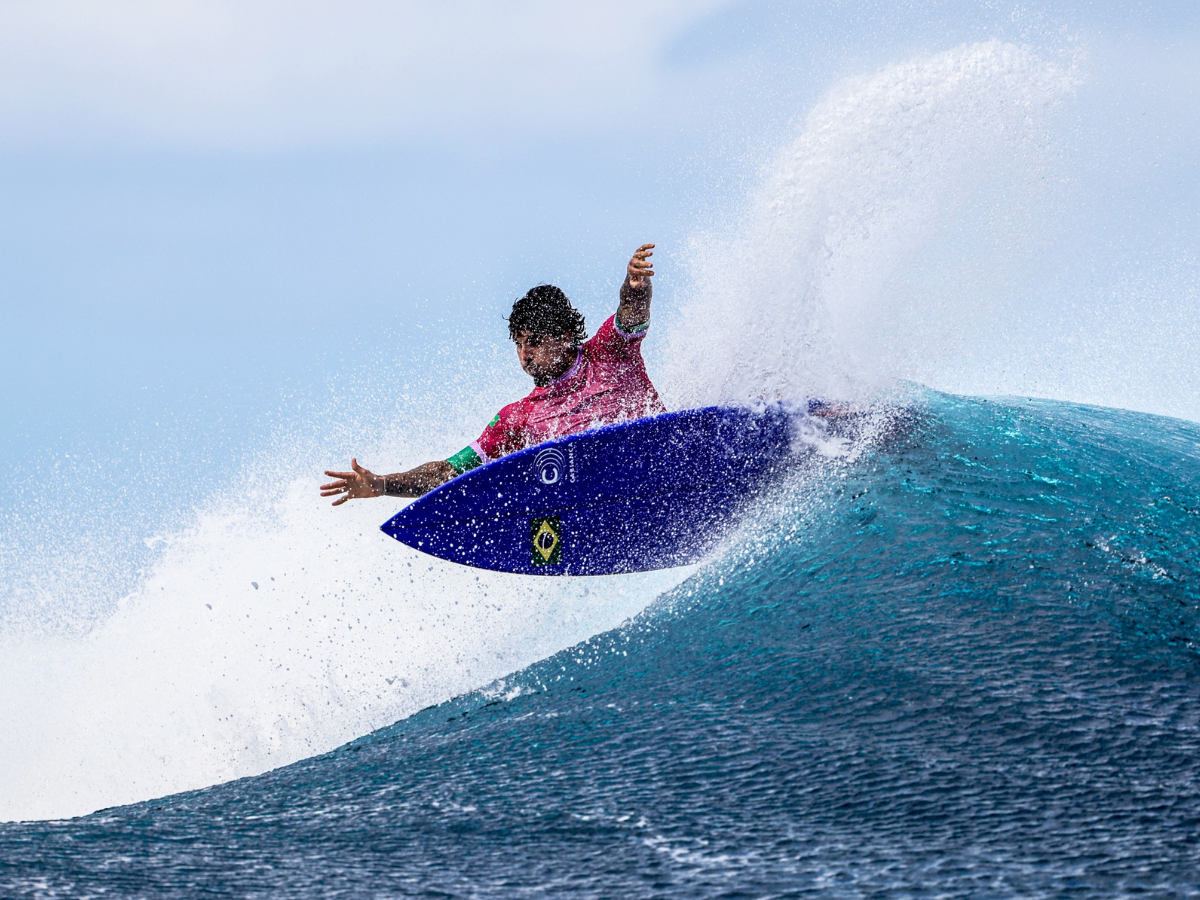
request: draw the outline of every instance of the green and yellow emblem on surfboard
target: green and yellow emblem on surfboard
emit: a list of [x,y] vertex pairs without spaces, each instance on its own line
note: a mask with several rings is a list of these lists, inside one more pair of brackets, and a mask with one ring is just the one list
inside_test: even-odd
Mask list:
[[532,519],[530,528],[532,547],[532,561],[535,566],[556,564],[561,562],[562,556],[562,535],[560,517],[536,517]]

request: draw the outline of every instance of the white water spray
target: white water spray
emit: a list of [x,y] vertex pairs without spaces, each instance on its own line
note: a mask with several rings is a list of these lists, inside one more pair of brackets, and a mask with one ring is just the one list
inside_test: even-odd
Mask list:
[[743,217],[726,233],[701,235],[689,250],[695,292],[671,326],[664,391],[681,406],[757,398],[794,398],[812,395],[850,397],[901,377],[931,381],[930,356],[944,355],[978,308],[975,296],[956,302],[919,291],[906,281],[927,246],[943,233],[953,214],[999,171],[1026,178],[1037,169],[1047,113],[1079,82],[1073,66],[1051,62],[1012,45],[992,40],[905,62],[840,84],[811,111],[799,136],[768,165]]
[[0,653],[2,700],[0,816],[7,819],[72,815],[261,772],[325,750],[504,675],[602,630],[610,629],[683,576],[678,571],[618,579],[538,579],[476,571],[445,563],[399,545],[377,530],[386,511],[380,503],[351,504],[334,512],[317,499],[310,480],[298,481],[256,513],[232,503],[202,514],[193,528],[167,538],[161,559],[107,621],[85,636],[9,636]]

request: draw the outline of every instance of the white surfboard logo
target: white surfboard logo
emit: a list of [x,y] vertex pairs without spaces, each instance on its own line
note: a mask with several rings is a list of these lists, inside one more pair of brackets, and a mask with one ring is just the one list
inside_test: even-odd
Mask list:
[[556,448],[548,448],[539,452],[535,458],[535,465],[542,483],[549,485],[557,483],[561,478],[564,468],[565,459],[563,453]]

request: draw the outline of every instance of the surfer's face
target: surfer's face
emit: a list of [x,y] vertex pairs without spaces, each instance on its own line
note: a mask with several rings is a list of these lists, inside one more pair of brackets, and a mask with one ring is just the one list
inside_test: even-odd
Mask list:
[[566,373],[574,362],[576,355],[576,349],[571,335],[554,336],[521,331],[514,338],[519,361],[524,371],[532,377],[536,386],[545,386]]

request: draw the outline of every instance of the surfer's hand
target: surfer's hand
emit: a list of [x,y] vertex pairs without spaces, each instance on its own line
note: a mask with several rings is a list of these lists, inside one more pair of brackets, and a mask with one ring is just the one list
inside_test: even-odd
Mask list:
[[326,475],[340,480],[321,485],[321,497],[337,496],[339,498],[333,502],[333,506],[342,505],[346,500],[381,496],[384,491],[384,478],[374,474],[359,465],[356,458],[352,458],[352,472],[324,471]]
[[653,254],[654,244],[650,243],[641,246],[633,255],[628,265],[627,270],[628,284],[635,289],[640,289],[648,286],[650,278],[654,275],[653,264],[649,259]]

